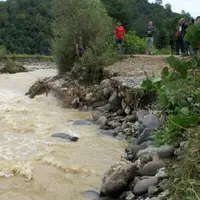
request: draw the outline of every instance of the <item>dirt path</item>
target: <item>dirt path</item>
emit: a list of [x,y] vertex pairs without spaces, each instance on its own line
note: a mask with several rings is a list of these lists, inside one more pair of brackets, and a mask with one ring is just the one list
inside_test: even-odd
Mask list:
[[166,59],[169,56],[163,55],[150,56],[146,55],[135,55],[131,57],[129,56],[125,57],[122,61],[116,63],[106,68],[112,73],[116,73],[120,76],[133,77],[131,76],[137,77],[141,77],[145,76],[145,71],[150,75],[159,73],[163,67],[167,66]]

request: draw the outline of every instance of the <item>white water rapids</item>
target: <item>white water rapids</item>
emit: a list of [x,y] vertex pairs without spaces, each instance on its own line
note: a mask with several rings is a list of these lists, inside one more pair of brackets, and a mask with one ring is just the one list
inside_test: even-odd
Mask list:
[[[101,184],[102,176],[109,166],[119,161],[123,151],[124,144],[113,138],[104,136],[99,136],[96,134],[98,126],[72,126],[73,119],[74,120],[91,118],[91,113],[81,112],[71,109],[65,109],[61,107],[55,98],[51,94],[47,97],[43,95],[30,99],[24,95],[34,81],[41,77],[46,77],[56,75],[56,69],[42,69],[25,73],[9,74],[1,74],[0,77],[0,178],[0,200],[85,200],[81,192],[92,189],[98,191]],[[51,137],[51,133],[62,132],[73,134],[78,134],[80,138],[77,143]]]

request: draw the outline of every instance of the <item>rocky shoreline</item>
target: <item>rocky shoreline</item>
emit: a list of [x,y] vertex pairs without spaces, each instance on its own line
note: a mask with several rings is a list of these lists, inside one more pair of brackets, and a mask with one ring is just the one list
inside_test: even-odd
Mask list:
[[26,94],[32,99],[39,94],[52,92],[68,107],[79,108],[80,110],[87,111],[95,110],[96,112],[92,115],[94,123],[100,126],[100,134],[110,135],[121,140],[127,140],[127,145],[125,152],[124,160],[112,166],[105,174],[100,193],[100,197],[109,197],[117,199],[134,200],[157,200],[168,199],[169,192],[168,185],[169,184],[167,171],[167,167],[171,164],[172,160],[184,154],[184,151],[187,147],[187,142],[180,144],[180,147],[176,148],[170,145],[157,146],[154,141],[153,132],[161,127],[165,120],[159,111],[156,110],[154,105],[156,98],[154,93],[146,93],[139,87],[141,80],[139,77],[115,77],[102,81],[100,85],[96,85],[88,87],[79,84],[78,81],[72,80],[69,76],[61,77],[58,76],[36,81]]

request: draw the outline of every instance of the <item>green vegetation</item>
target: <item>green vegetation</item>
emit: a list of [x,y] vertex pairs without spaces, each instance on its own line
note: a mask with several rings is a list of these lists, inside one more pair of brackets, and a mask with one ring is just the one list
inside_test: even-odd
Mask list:
[[[53,43],[53,53],[56,64],[57,62],[59,73],[61,74],[72,71],[71,75],[73,75],[85,82],[85,81],[89,83],[98,82],[103,78],[103,67],[107,65],[112,63],[118,57],[114,52],[112,35],[113,25],[112,19],[108,16],[106,11],[102,5],[100,1],[87,0],[83,2],[78,0],[70,0],[66,1],[60,0],[55,0],[53,5],[54,5],[55,14],[54,31],[55,37]],[[78,53],[76,50],[76,43],[78,46]],[[60,13],[64,13],[61,16]]]
[[154,91],[157,95],[157,108],[162,111],[162,114],[165,118],[165,122],[162,128],[154,133],[154,136],[158,144],[172,144],[177,147],[179,147],[180,142],[188,141],[190,146],[186,149],[182,159],[174,161],[173,165],[170,170],[170,186],[172,199],[177,200],[199,200],[200,196],[199,188],[200,184],[199,178],[200,170],[199,164],[200,160],[200,151],[199,147],[200,137],[200,130],[198,125],[200,121],[200,79],[200,74],[195,71],[199,65],[200,58],[197,56],[189,60],[182,60],[172,56],[166,59],[170,67],[166,67],[163,69],[160,77],[147,78],[141,85],[145,91]]

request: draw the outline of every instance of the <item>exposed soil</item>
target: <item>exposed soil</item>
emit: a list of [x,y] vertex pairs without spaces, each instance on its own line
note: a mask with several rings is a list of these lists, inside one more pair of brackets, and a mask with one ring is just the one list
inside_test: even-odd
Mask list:
[[140,55],[136,55],[132,57],[127,57],[121,61],[114,64],[106,68],[112,73],[117,73],[119,77],[120,76],[129,76],[140,77],[145,76],[145,72],[149,75],[156,74],[160,72],[163,67],[167,66],[166,59],[167,56],[162,55],[156,56]]

